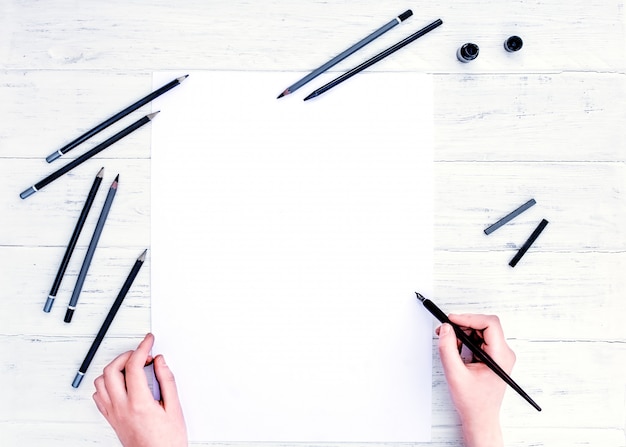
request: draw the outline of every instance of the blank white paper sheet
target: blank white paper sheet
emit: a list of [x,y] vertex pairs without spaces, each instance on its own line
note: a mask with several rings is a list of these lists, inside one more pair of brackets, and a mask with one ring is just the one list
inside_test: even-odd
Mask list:
[[[431,367],[433,320],[416,299],[414,290],[430,295],[433,281],[433,117],[431,76],[413,73],[362,73],[314,100],[302,102],[305,95],[338,74],[327,74],[281,100],[275,97],[304,73],[242,72],[190,72],[188,79],[152,104],[160,112],[152,122],[152,246],[151,251],[152,329],[156,337],[155,353],[162,353],[176,376],[191,441],[294,442],[417,442],[430,440],[432,371]],[[160,72],[152,76],[155,89],[186,73]]]

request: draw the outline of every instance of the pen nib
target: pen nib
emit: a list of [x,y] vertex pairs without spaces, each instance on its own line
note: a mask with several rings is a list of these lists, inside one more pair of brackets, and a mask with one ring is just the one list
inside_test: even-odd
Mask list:
[[425,299],[425,297],[419,293],[417,292],[415,292],[416,296],[419,300],[423,302]]

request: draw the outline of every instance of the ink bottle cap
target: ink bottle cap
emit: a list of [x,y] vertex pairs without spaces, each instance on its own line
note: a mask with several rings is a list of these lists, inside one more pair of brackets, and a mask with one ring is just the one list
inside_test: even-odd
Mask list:
[[504,47],[507,52],[514,52],[518,51],[522,48],[523,44],[523,42],[521,38],[517,36],[512,36],[508,38],[507,38],[504,43]]
[[457,51],[457,59],[461,62],[466,63],[476,59],[479,53],[479,48],[477,44],[471,43],[466,43],[460,47]]

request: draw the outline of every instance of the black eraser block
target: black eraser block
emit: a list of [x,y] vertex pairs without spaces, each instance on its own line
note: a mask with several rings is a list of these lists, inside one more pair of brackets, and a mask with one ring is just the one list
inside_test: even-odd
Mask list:
[[413,15],[412,9],[411,11],[410,9],[398,16],[398,17],[400,21],[401,22],[407,19]]

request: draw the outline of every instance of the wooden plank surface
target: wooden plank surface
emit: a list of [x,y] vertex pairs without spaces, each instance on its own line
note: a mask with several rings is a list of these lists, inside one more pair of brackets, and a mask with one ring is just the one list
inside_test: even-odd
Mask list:
[[[17,194],[53,170],[42,158],[151,90],[151,71],[169,69],[292,71],[294,75],[311,70],[409,7],[415,15],[362,52],[332,69],[340,73],[439,17],[445,25],[371,69],[433,73],[435,90],[435,292],[438,304],[446,311],[497,313],[502,319],[506,335],[518,358],[513,375],[545,409],[537,414],[513,392],[506,393],[502,418],[507,446],[626,446],[626,327],[623,323],[626,256],[626,134],[626,44],[624,0],[563,1],[467,0],[412,4],[366,0],[321,1],[153,0],[95,2],[3,0],[0,4],[0,205],[0,380],[5,390],[0,409],[0,444],[10,446],[117,446],[116,437],[91,402],[92,382],[100,369],[121,351],[133,348],[150,327],[150,255],[79,390],[69,387],[76,370],[136,256],[150,244],[150,128],[143,128],[25,201]],[[104,186],[120,173],[120,189],[94,259],[78,310],[82,315],[70,327],[61,321],[90,236],[83,233],[52,312],[44,315],[41,309],[93,176],[104,165]],[[427,445],[460,446],[459,424],[443,376],[433,334],[433,442]],[[542,217],[551,223],[515,269],[507,264]],[[538,204],[488,237],[482,229],[532,197]],[[457,62],[455,50],[469,40],[480,45],[480,57],[469,65]],[[522,51],[511,54],[501,49],[503,40],[514,33],[525,39]],[[152,110],[148,105],[120,122],[118,129]],[[115,133],[110,129],[92,139],[90,146]],[[86,227],[94,226],[98,212],[93,210]],[[98,197],[93,209],[99,210],[104,197]]]

